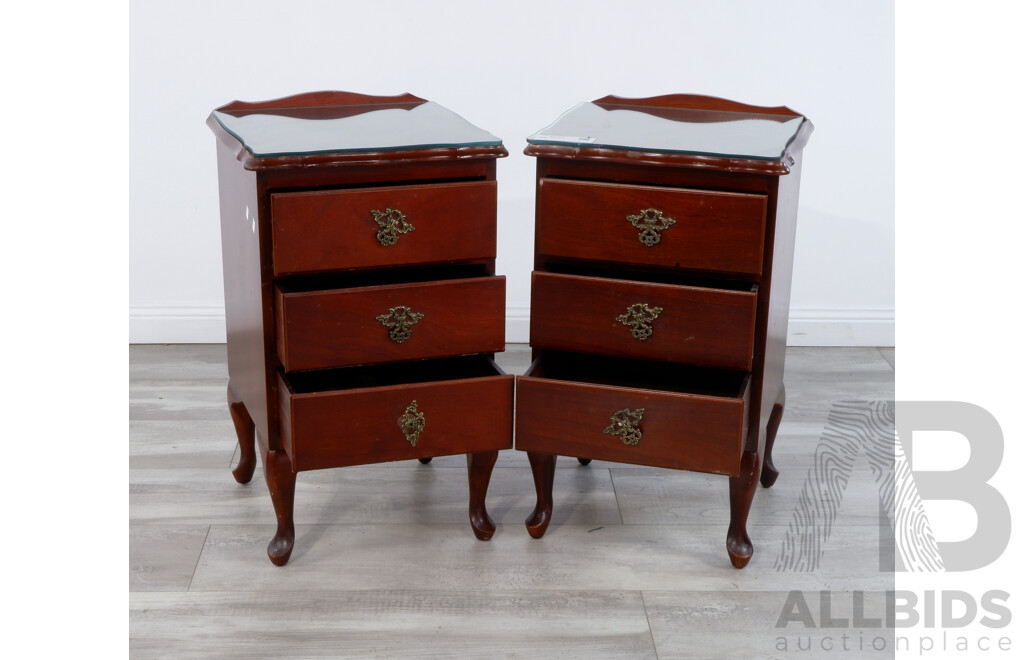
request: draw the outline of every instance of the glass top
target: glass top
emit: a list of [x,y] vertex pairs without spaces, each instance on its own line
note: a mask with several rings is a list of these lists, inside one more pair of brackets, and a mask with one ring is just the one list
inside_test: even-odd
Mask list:
[[261,157],[417,149],[502,145],[501,140],[488,132],[474,126],[458,115],[432,101],[416,103],[352,105],[311,108],[286,108],[230,111],[214,111],[213,115],[223,128],[239,140],[254,156]]
[[619,149],[663,153],[678,153],[762,160],[780,160],[805,119],[800,116],[710,110],[606,105],[587,102],[580,104],[566,112],[553,123],[526,139],[530,144]]

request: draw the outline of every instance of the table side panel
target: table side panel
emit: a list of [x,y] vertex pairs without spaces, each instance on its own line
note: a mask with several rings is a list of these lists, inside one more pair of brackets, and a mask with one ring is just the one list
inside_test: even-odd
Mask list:
[[270,326],[265,325],[266,311],[270,307],[269,290],[265,287],[261,258],[263,223],[261,219],[257,174],[242,168],[230,146],[218,140],[217,147],[222,252],[229,384],[236,396],[241,400],[255,425],[258,438],[272,447],[277,440],[271,413],[277,413],[268,403],[267,341],[272,332],[265,332]]

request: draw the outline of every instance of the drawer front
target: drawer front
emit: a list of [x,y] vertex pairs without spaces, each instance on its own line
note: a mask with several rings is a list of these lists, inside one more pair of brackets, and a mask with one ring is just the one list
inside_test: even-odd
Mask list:
[[749,371],[752,359],[757,294],[751,290],[739,291],[629,281],[625,280],[534,272],[532,285],[530,342],[533,347],[622,356]]
[[760,195],[544,179],[539,184],[537,210],[537,250],[539,254],[609,262],[640,264],[755,275],[761,272],[767,197]]
[[341,269],[493,258],[496,253],[496,182],[481,182],[271,194],[274,274],[286,274]]
[[286,376],[279,373],[279,402],[281,411],[282,441],[296,471],[355,465],[492,450],[511,449],[512,443],[513,377],[504,375],[456,380],[305,394],[291,393]]
[[737,398],[691,395],[522,376],[516,379],[516,449],[576,457],[733,475],[738,474],[746,426],[746,388]]
[[504,351],[505,278],[501,275],[475,278],[306,292],[288,293],[279,286],[275,288],[278,355],[286,371],[294,371]]

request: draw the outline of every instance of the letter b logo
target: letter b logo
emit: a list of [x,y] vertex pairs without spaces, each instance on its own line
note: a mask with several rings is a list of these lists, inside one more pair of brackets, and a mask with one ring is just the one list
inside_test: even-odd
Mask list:
[[[949,471],[912,471],[917,493],[921,500],[953,500],[967,503],[976,511],[978,528],[970,538],[955,542],[936,542],[945,571],[967,571],[981,568],[994,562],[1005,550],[1010,539],[1011,517],[1007,503],[1000,493],[987,482],[996,473],[1002,460],[1004,445],[1002,431],[997,421],[989,412],[978,406],[963,402],[912,401],[896,403],[896,428],[909,465],[913,467],[914,431],[951,431],[961,434],[969,443],[970,453],[967,463],[958,469]],[[913,532],[915,525],[900,525],[897,535]],[[896,501],[897,508],[904,503]]]

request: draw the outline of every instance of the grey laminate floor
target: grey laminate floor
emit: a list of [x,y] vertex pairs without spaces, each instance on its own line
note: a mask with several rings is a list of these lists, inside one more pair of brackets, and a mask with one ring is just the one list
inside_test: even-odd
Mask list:
[[[879,569],[880,546],[892,555],[891,541],[880,539],[878,491],[866,462],[854,467],[817,567],[800,571],[775,569],[832,404],[852,400],[891,400],[894,395],[894,350],[863,348],[790,348],[787,355],[787,410],[779,432],[774,461],[783,474],[773,489],[758,491],[748,523],[756,554],[745,570],[731,568],[724,548],[728,516],[727,478],[598,462],[583,467],[562,457],[556,473],[554,519],[544,539],[530,539],[522,523],[533,508],[534,491],[526,456],[511,450],[500,455],[488,495],[488,508],[499,529],[491,542],[476,542],[468,525],[465,459],[458,457],[299,473],[295,499],[296,543],[289,565],[273,567],[264,553],[275,519],[260,467],[250,485],[236,485],[228,470],[238,456],[225,401],[226,366],[224,345],[138,345],[130,351],[130,648],[132,658],[490,657],[620,657],[703,658],[832,657],[819,646],[825,634],[849,635],[850,657],[891,657],[893,631],[873,628],[807,629],[800,622],[777,627],[782,612],[799,617],[790,592],[795,589],[818,624],[823,590],[829,590],[833,618],[849,618],[856,592],[864,592],[864,618],[884,614],[883,591],[893,588],[893,574]],[[509,373],[522,373],[528,365],[529,348],[513,344],[499,360]],[[870,652],[871,643],[885,642],[886,653]]]

